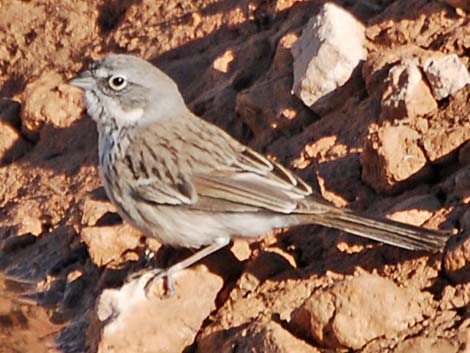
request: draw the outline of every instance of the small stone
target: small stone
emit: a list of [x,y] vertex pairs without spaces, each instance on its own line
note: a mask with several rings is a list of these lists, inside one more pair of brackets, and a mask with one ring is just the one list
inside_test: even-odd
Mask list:
[[[470,281],[470,237],[467,233],[451,236],[447,244],[444,256],[443,263],[444,270],[447,276],[455,283],[461,283]],[[464,226],[468,226],[469,221],[466,218],[470,215],[468,211],[462,216],[463,220]]]
[[437,104],[433,97],[429,88],[425,82],[417,63],[411,60],[405,60],[390,69],[386,82],[386,86],[382,97],[381,106],[381,119],[391,119],[408,117],[413,118],[422,115],[429,114],[437,109]]
[[425,300],[425,295],[416,295],[416,290],[398,287],[393,282],[375,275],[363,274],[357,277],[340,282],[326,290],[316,292],[291,314],[291,324],[306,337],[310,337],[326,347],[336,349],[359,349],[369,342],[381,336],[392,337],[422,318],[422,313],[419,303]]
[[231,251],[234,255],[239,261],[244,261],[250,258],[252,252],[251,251],[249,242],[245,239],[234,239],[231,247]]
[[440,100],[454,94],[466,85],[470,83],[470,75],[465,65],[456,54],[453,54],[442,57],[429,58],[423,65],[423,70],[430,85],[435,98]]
[[427,194],[428,195],[418,195],[405,200],[395,205],[389,212],[387,217],[398,222],[420,226],[430,219],[437,210],[441,207],[441,204],[436,196]]
[[116,212],[116,208],[109,201],[105,200],[96,200],[91,198],[87,198],[84,203],[81,224],[88,226],[95,226],[98,220],[107,213],[112,212],[110,213]]
[[320,105],[320,99],[346,83],[359,63],[366,58],[367,53],[363,45],[365,40],[363,24],[356,19],[351,13],[332,3],[326,3],[318,15],[310,19],[301,36],[294,44],[291,51],[294,59],[294,75],[293,92],[309,107],[315,111],[321,110],[323,106],[327,106],[327,102],[323,99]]
[[0,165],[8,164],[18,159],[27,153],[32,147],[30,143],[23,138],[18,130],[3,120],[0,120]]
[[450,155],[455,150],[470,139],[470,134],[469,125],[466,121],[459,122],[459,125],[452,126],[451,122],[446,121],[446,126],[438,126],[439,121],[436,121],[436,126],[426,134],[422,138],[421,144],[428,158],[432,162],[436,162],[443,158]]
[[8,99],[2,98],[0,101],[0,165],[6,164],[10,163],[26,154],[32,147],[30,143],[23,138],[20,133],[21,123],[20,114],[21,106],[18,102]]
[[80,90],[64,83],[62,78],[59,74],[52,72],[46,72],[37,80],[27,85],[24,92],[24,104],[21,116],[22,122],[22,131],[28,138],[37,139],[40,131],[45,124],[61,128],[69,126],[81,117],[83,110],[82,98],[83,94]]
[[408,182],[415,178],[420,173],[424,173],[427,165],[427,159],[419,144],[419,134],[411,128],[406,126],[392,126],[387,124],[370,133],[365,143],[363,151],[361,155],[362,173],[362,179],[368,183],[371,187],[380,192],[393,192],[399,189],[403,183]]
[[230,64],[234,59],[235,58],[233,50],[227,50],[220,56],[215,59],[213,63],[213,68],[218,71],[224,73],[228,73],[230,69]]
[[[81,230],[81,239],[86,243],[91,259],[98,267],[125,260],[131,260],[128,258],[122,259],[128,250],[134,250],[139,246],[141,234],[137,230],[126,224],[125,225],[98,227],[86,227]],[[137,255],[132,259],[133,260],[137,260]]]
[[39,236],[43,232],[43,228],[42,223],[38,218],[31,216],[24,215],[26,216],[22,217],[20,223],[18,233],[21,234],[31,234],[35,236]]

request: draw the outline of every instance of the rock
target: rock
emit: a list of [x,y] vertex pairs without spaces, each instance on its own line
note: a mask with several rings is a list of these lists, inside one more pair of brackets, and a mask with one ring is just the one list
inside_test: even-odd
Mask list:
[[384,89],[384,84],[391,68],[403,61],[410,61],[416,63],[420,66],[423,58],[427,58],[433,56],[437,56],[439,52],[429,51],[421,48],[415,45],[404,45],[373,52],[369,53],[367,59],[362,67],[362,75],[365,82],[366,88],[369,95],[373,95],[378,93],[382,94]]
[[19,225],[18,234],[31,234],[37,236],[38,236],[43,233],[43,226],[41,220],[33,216],[28,215],[24,215],[26,216],[22,217],[21,221]]
[[244,261],[250,258],[251,254],[251,251],[249,243],[246,239],[234,239],[231,247],[231,251],[234,255],[239,261]]
[[292,47],[292,53],[294,60],[294,75],[293,92],[309,107],[315,111],[320,112],[328,105],[327,95],[345,84],[351,76],[354,70],[367,55],[364,45],[364,26],[351,13],[332,3],[326,3],[318,15],[310,19],[301,36]]
[[234,352],[233,347],[237,347],[237,351],[259,353],[265,352],[276,353],[288,353],[292,352],[299,353],[320,353],[320,350],[308,344],[295,336],[280,325],[280,324],[273,321],[262,318],[241,327],[235,328],[229,331],[219,331],[198,341],[198,352],[211,353],[229,353]]
[[441,112],[433,119],[431,129],[422,137],[421,145],[426,154],[427,158],[432,162],[437,163],[442,160],[450,160],[457,149],[470,139],[470,123],[466,117],[466,115],[458,115],[457,111],[454,116],[451,114],[442,114]]
[[398,203],[388,212],[388,218],[403,223],[420,226],[430,219],[433,215],[441,206],[441,204],[436,196],[428,194],[422,195],[415,196]]
[[228,50],[226,51],[220,56],[214,60],[213,65],[214,70],[224,73],[228,73],[230,69],[230,64],[234,59],[235,58],[233,50]]
[[106,200],[97,200],[90,198],[86,198],[83,206],[83,210],[81,224],[88,226],[95,226],[98,221],[107,213],[111,213],[116,212],[116,208],[114,206],[110,201]]
[[[444,256],[443,263],[444,270],[447,276],[455,283],[459,283],[468,282],[470,279],[470,237],[467,233],[456,235],[451,237],[447,244]],[[462,216],[462,222],[466,228],[469,222],[468,218],[470,215],[468,211]]]
[[[139,279],[126,283],[123,287],[116,289],[106,289],[100,296],[96,310],[97,320],[102,324],[102,335],[97,348],[98,353],[124,352],[155,352],[178,353],[183,352],[194,340],[203,322],[215,308],[215,300],[223,285],[222,278],[206,270],[204,266],[198,265],[174,274],[175,286],[175,295],[167,298],[164,294],[162,280],[153,283],[147,298],[143,288],[149,277],[145,275]],[[95,338],[97,332],[90,332],[90,340]]]
[[452,95],[461,89],[466,85],[470,83],[470,75],[465,65],[456,54],[452,54],[442,57],[429,58],[423,65],[423,70],[430,85],[434,96],[438,101]]
[[365,143],[363,151],[361,155],[362,175],[362,179],[370,185],[375,191],[390,193],[398,190],[407,183],[420,176],[426,172],[427,159],[419,144],[419,134],[411,128],[406,126],[392,126],[387,124],[370,133]]
[[126,224],[121,225],[100,227],[84,227],[81,232],[81,238],[86,244],[93,263],[100,267],[117,261],[134,260],[138,258],[137,254],[127,253],[130,250],[134,250],[139,246],[141,234],[137,230]]
[[432,112],[437,109],[437,104],[433,97],[429,88],[423,79],[421,72],[416,62],[409,60],[405,60],[391,68],[386,80],[386,84],[381,103],[381,119],[391,119],[407,117],[413,118],[421,115],[425,115]]
[[393,282],[374,275],[364,274],[358,277],[339,282],[332,287],[323,291],[316,292],[292,313],[291,324],[305,336],[312,339],[329,348],[338,349],[359,349],[369,342],[381,336],[392,337],[422,318],[420,303],[427,297],[423,295],[416,295],[416,290],[397,287]]
[[393,351],[393,353],[422,352],[431,353],[459,353],[459,343],[454,340],[449,339],[445,338],[429,337],[415,337],[417,338],[412,338],[398,344],[396,348]]
[[62,78],[59,74],[52,72],[46,72],[40,78],[26,86],[24,94],[24,104],[21,118],[22,120],[22,131],[28,138],[37,139],[39,132],[45,124],[57,127],[66,127],[70,125],[81,117],[83,110],[82,97],[83,93],[78,89],[64,83]]
[[18,130],[6,122],[2,119],[0,119],[0,165],[2,165],[10,163],[26,154],[32,147],[30,143],[23,138]]
[[21,106],[18,102],[11,100],[2,98],[0,101],[0,165],[7,164],[21,157],[31,149],[31,144],[22,137],[19,130],[21,126],[20,113]]
[[470,139],[470,128],[468,125],[468,108],[456,103],[461,99],[467,100],[470,99],[470,86],[467,86],[459,91],[450,99],[446,109],[440,109],[434,113],[431,119],[429,119],[429,130],[424,133],[421,139],[421,145],[429,161],[434,163],[447,162],[453,159],[457,149]]

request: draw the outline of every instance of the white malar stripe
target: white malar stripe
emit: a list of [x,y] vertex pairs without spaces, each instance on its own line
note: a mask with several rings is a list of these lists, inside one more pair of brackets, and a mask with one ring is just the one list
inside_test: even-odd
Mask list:
[[109,113],[120,123],[124,125],[126,125],[130,123],[134,123],[141,119],[143,115],[144,111],[142,108],[134,109],[135,110],[124,111],[118,104],[114,103],[109,105]]

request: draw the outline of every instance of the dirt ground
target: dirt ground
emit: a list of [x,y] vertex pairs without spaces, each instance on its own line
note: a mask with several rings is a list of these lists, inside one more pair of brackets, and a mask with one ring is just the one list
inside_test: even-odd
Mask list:
[[[470,352],[470,166],[469,86],[437,102],[436,109],[424,115],[386,116],[380,112],[385,79],[393,64],[409,58],[424,58],[430,53],[457,54],[469,68],[470,38],[470,15],[454,5],[460,1],[406,0],[335,1],[365,24],[367,58],[321,114],[315,113],[291,93],[293,79],[291,47],[310,18],[319,12],[325,1],[207,0],[118,0],[102,1],[0,0],[0,301],[0,353],[27,352],[277,352]],[[93,122],[84,114],[80,91],[66,84],[66,80],[94,61],[110,53],[130,53],[149,60],[174,78],[192,111],[222,127],[243,142],[291,167],[324,197],[339,206],[453,233],[444,253],[409,252],[358,238],[346,233],[315,226],[284,230],[250,241],[236,240],[233,245],[176,277],[176,296],[166,299],[157,287],[148,301],[127,296],[117,318],[105,316],[111,299],[122,295],[126,276],[143,265],[140,260],[147,246],[156,251],[158,261],[171,262],[188,254],[183,251],[165,250],[123,223],[102,190],[97,167],[97,134]],[[421,162],[401,164],[409,154]]]

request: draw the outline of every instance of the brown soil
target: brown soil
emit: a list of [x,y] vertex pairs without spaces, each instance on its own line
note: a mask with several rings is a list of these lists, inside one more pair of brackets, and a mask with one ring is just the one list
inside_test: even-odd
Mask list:
[[[86,1],[12,0],[0,2],[0,343],[0,352],[327,352],[347,349],[360,352],[470,352],[470,223],[469,116],[470,86],[437,103],[439,108],[430,114],[392,119],[380,115],[380,98],[390,65],[410,55],[425,56],[430,52],[457,53],[468,67],[470,16],[444,2],[422,0],[336,1],[366,24],[368,59],[335,98],[324,116],[316,115],[292,95],[292,57],[289,49],[311,16],[317,13],[324,1],[204,0],[157,1],[143,0]],[[149,59],[175,79],[192,111],[224,128],[238,139],[292,167],[330,201],[369,213],[455,233],[444,254],[413,253],[359,239],[349,234],[313,226],[277,232],[249,243],[240,242],[177,277],[177,296],[169,299],[156,295],[112,323],[99,321],[102,294],[117,295],[127,274],[138,268],[146,245],[158,252],[157,259],[171,261],[184,254],[162,251],[155,241],[143,239],[122,222],[103,194],[98,174],[95,125],[83,115],[81,93],[64,82],[97,58],[113,52],[131,53]],[[399,170],[410,177],[396,181],[385,154],[405,126],[411,132],[396,153],[420,150],[419,170]],[[367,175],[373,165],[383,169]]]

